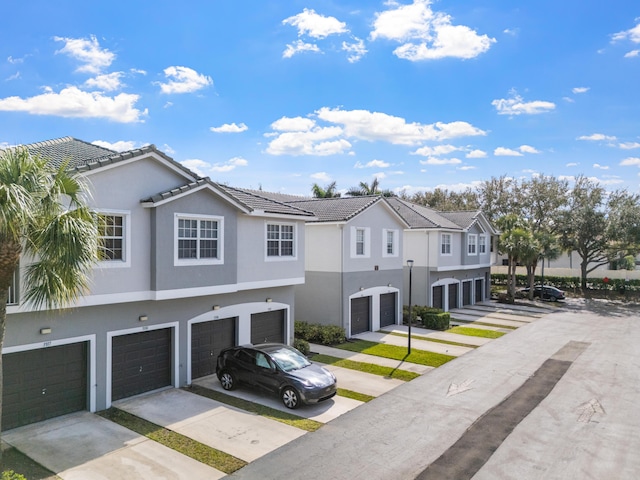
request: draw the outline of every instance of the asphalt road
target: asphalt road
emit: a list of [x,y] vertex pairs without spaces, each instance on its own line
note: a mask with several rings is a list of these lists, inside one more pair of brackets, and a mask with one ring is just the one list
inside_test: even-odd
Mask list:
[[600,301],[573,302],[558,312],[547,315],[383,395],[376,399],[330,422],[317,431],[281,447],[231,475],[231,479],[411,479],[420,478],[492,480],[501,479],[637,479],[640,471],[640,415],[640,307]]

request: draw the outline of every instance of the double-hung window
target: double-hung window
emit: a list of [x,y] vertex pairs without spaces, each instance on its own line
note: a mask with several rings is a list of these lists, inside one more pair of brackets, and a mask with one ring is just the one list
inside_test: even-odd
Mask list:
[[468,237],[468,255],[477,255],[477,247],[478,235],[476,234],[469,234]]
[[382,253],[383,257],[393,257],[398,256],[398,230],[383,229],[383,251]]
[[129,246],[130,240],[129,231],[130,219],[129,212],[111,211],[103,211],[98,214],[98,231],[100,267],[115,267],[130,266],[130,261]]
[[442,233],[441,238],[441,255],[451,255],[451,234]]
[[478,250],[479,254],[485,254],[487,251],[486,247],[487,237],[486,235],[480,235],[479,238]]
[[351,258],[368,258],[370,255],[370,227],[351,227]]
[[291,224],[267,224],[266,239],[266,246],[267,258],[282,257],[295,258],[295,225]]
[[222,263],[223,259],[222,250],[223,243],[222,241],[223,219],[220,217],[214,217],[204,216],[200,217],[181,215],[176,215],[176,264],[213,264]]

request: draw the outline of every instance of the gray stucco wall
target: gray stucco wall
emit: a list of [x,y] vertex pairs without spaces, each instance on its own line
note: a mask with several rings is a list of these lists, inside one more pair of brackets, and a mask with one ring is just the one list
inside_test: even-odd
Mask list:
[[[485,279],[485,299],[490,296],[490,267],[482,267],[473,269],[445,271],[435,271],[435,269],[414,266],[412,270],[412,284],[411,303],[415,305],[432,305],[432,291],[431,287],[435,284],[439,284],[453,282],[462,282],[466,280],[474,280],[480,278]],[[403,302],[406,306],[409,301],[409,270],[407,266],[404,269],[404,289]]]
[[316,323],[328,325],[342,325],[341,312],[342,299],[341,288],[342,283],[341,274],[337,273],[317,272],[306,272],[304,285],[299,285],[295,287],[296,320],[304,321],[308,323]]

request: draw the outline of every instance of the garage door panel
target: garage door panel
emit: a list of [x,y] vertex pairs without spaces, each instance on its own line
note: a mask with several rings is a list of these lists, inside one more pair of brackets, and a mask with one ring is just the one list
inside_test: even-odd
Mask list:
[[380,326],[382,327],[392,325],[396,323],[396,293],[389,293],[387,294],[382,294],[380,297]]
[[192,327],[192,346],[191,353],[192,379],[213,374],[215,373],[215,366],[217,357],[222,350],[236,345],[236,330],[237,316],[227,318],[193,324]]
[[370,297],[360,297],[351,299],[351,335],[362,333],[371,330],[370,323],[370,319],[371,315],[370,310]]
[[285,320],[285,310],[275,310],[277,311],[264,312],[251,315],[251,343],[256,344],[272,342],[281,343],[285,343],[285,330],[284,326]]

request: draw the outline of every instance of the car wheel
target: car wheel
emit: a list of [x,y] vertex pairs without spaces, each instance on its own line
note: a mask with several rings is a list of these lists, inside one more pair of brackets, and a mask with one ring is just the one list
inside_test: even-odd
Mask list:
[[301,404],[298,392],[292,387],[285,387],[281,393],[281,398],[283,403],[287,408],[294,409],[298,408]]
[[550,296],[550,300],[553,302],[559,301],[557,300],[559,299],[555,296]]
[[220,382],[224,390],[233,390],[236,386],[236,380],[234,375],[230,372],[225,370],[221,373],[220,378]]

